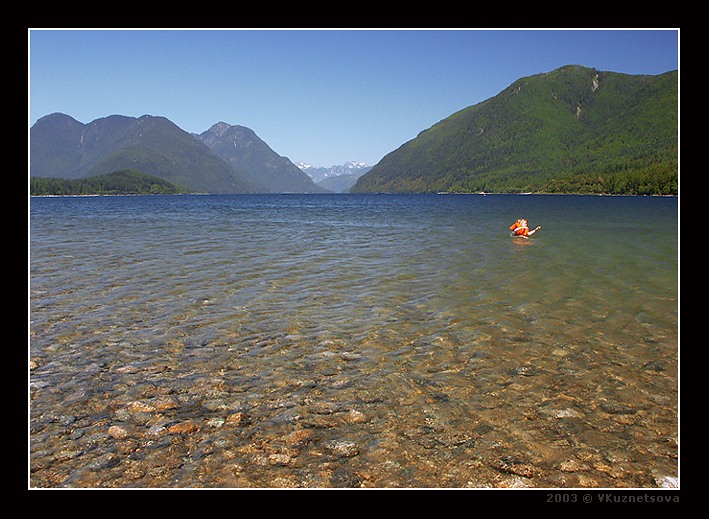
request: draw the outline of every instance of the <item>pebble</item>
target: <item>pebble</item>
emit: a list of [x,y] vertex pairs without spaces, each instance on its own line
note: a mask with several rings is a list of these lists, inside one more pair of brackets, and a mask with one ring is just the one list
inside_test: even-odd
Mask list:
[[365,415],[362,412],[352,409],[345,415],[345,421],[352,423],[360,423],[365,421],[366,419]]
[[151,406],[157,411],[160,412],[168,410],[177,409],[179,405],[178,401],[172,397],[160,397],[153,401]]
[[219,418],[212,418],[207,421],[207,424],[209,427],[218,428],[222,427],[225,422],[225,419]]
[[566,409],[556,410],[554,411],[554,415],[555,417],[560,419],[561,418],[580,417],[581,415],[579,412],[571,408],[564,408]]
[[313,430],[309,429],[298,429],[284,436],[282,439],[287,445],[295,446],[304,445],[306,444],[315,438],[316,434]]
[[359,450],[357,445],[355,442],[347,440],[332,440],[325,442],[324,446],[326,450],[335,455],[341,457],[353,457],[359,454]]
[[505,456],[492,462],[492,466],[505,473],[531,478],[539,475],[540,473],[537,468],[530,464],[522,461],[512,456]]
[[616,403],[610,402],[602,402],[600,405],[601,409],[607,413],[615,415],[636,414],[637,410],[631,407]]
[[571,459],[561,463],[559,468],[565,472],[574,472],[587,471],[591,468],[589,466],[579,461]]
[[116,439],[125,439],[128,435],[128,431],[123,427],[115,425],[108,428],[108,434],[112,437]]
[[158,438],[167,434],[168,433],[167,428],[162,425],[153,425],[146,431],[145,436],[154,438]]
[[664,488],[679,488],[679,481],[677,477],[665,476],[656,479],[657,487]]
[[315,414],[322,415],[329,415],[337,412],[342,411],[342,406],[339,404],[331,402],[323,402],[315,404],[309,406],[308,412]]
[[188,422],[184,422],[178,423],[173,425],[168,428],[168,432],[171,434],[188,434],[196,432],[199,428],[197,425],[191,422],[187,421]]
[[285,466],[289,465],[293,462],[293,457],[288,454],[284,453],[273,453],[268,456],[269,463],[276,465]]
[[137,401],[133,401],[126,406],[130,412],[135,413],[143,412],[150,413],[155,411],[156,409],[154,406]]
[[247,413],[241,412],[237,412],[229,415],[226,419],[226,423],[232,425],[243,426],[248,425],[251,421]]

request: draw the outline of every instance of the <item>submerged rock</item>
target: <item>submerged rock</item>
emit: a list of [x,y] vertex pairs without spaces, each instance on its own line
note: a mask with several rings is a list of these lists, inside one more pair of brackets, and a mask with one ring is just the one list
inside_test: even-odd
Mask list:
[[112,437],[116,439],[125,439],[128,435],[128,431],[123,427],[114,425],[108,428],[108,434]]
[[677,477],[667,476],[663,476],[655,479],[658,487],[663,488],[679,488],[679,481]]
[[492,466],[501,472],[529,478],[541,475],[539,469],[531,464],[523,461],[513,456],[508,455],[492,461]]
[[353,457],[359,454],[359,448],[355,442],[347,440],[332,440],[325,442],[324,446],[327,451],[332,454],[341,457]]

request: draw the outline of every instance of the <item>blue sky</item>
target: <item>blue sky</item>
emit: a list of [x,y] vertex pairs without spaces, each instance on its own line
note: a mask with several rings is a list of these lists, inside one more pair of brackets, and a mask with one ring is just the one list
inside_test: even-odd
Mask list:
[[137,117],[146,114],[167,117],[185,131],[199,134],[218,122],[249,127],[280,155],[322,167],[354,160],[373,164],[425,129],[461,109],[491,98],[517,79],[572,64],[631,74],[658,74],[679,68],[679,30],[671,29],[594,30],[400,30],[68,30],[30,29],[28,33],[29,57],[28,126],[41,117],[59,111],[85,123],[113,114]]

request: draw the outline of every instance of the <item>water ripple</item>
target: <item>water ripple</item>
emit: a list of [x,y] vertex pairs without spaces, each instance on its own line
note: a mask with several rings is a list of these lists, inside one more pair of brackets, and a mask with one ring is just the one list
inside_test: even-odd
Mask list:
[[[114,197],[32,199],[30,277],[30,482],[31,486],[244,487],[310,486],[431,487],[647,487],[677,476],[677,393],[678,321],[676,199],[481,196],[289,196]],[[545,226],[536,239],[520,242],[508,238],[505,224],[523,214]],[[648,222],[656,239],[648,240]]]

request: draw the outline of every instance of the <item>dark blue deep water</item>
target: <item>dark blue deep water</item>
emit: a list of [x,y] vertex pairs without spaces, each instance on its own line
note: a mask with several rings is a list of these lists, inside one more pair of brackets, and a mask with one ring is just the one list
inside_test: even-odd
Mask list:
[[[178,196],[56,197],[30,199],[29,485],[45,487],[649,487],[673,485],[678,473],[678,202],[677,198],[512,195],[182,195]],[[520,216],[543,228],[530,239],[510,238],[507,227]]]

